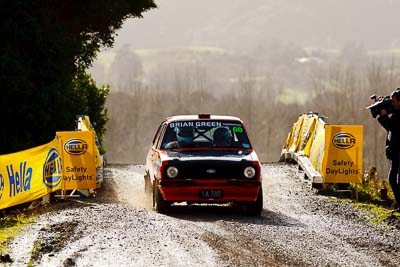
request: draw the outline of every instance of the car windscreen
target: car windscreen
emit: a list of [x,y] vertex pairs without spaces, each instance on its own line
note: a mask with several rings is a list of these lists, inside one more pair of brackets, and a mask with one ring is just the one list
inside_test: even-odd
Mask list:
[[227,148],[234,148],[251,149],[250,143],[244,128],[241,122],[214,120],[201,120],[197,121],[185,121],[169,122],[162,141],[161,148],[167,149],[176,148],[197,148],[204,147]]

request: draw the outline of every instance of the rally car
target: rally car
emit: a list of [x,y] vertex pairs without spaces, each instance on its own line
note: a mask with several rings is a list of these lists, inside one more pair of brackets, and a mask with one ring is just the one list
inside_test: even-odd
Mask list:
[[146,159],[145,187],[153,193],[153,207],[157,212],[165,213],[170,205],[177,202],[181,202],[189,204],[202,203],[237,203],[244,206],[248,215],[260,215],[263,208],[263,201],[261,167],[257,154],[252,147],[242,122],[239,118],[231,116],[221,116],[205,114],[198,115],[182,115],[170,117],[163,120],[156,132]]

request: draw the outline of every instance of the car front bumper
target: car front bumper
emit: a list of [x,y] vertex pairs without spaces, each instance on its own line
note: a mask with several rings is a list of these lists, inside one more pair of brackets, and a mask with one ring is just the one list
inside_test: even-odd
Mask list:
[[[224,181],[216,180],[188,181],[175,181],[161,180],[158,187],[165,201],[178,202],[188,201],[197,202],[222,203],[234,201],[235,202],[247,202],[256,201],[258,193],[261,187],[261,182],[257,181]],[[212,197],[216,194],[210,194],[209,197],[202,195],[200,191],[223,193],[218,197]]]

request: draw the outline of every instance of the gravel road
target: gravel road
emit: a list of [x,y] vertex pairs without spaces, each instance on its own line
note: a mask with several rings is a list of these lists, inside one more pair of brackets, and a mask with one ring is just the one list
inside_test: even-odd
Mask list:
[[143,166],[135,165],[111,165],[106,168],[103,187],[95,197],[57,203],[48,207],[47,211],[40,215],[36,223],[29,226],[9,245],[9,254],[14,261],[12,266],[211,266],[398,266],[400,261],[400,230],[385,223],[378,225],[369,222],[370,217],[349,203],[339,202],[333,197],[317,195],[303,178],[304,174],[296,165],[281,163],[263,164],[264,210],[261,217],[246,217],[240,208],[227,206],[174,206],[168,215],[159,214],[151,210],[152,195],[144,193]]

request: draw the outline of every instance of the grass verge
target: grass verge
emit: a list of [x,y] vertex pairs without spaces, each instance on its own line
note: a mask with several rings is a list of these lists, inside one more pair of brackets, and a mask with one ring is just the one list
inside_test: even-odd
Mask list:
[[[330,196],[335,196],[335,198],[328,199],[328,202],[339,202],[346,203],[351,202],[354,207],[365,214],[358,219],[363,221],[377,225],[381,225],[383,223],[400,229],[400,212],[393,210],[393,194],[390,189],[385,184],[372,181],[368,181],[357,186],[354,184],[332,184],[324,189],[323,194]],[[356,201],[355,195],[358,195],[358,200]],[[340,189],[347,193],[341,193]],[[383,189],[386,190],[382,192]]]
[[31,213],[19,213],[17,214],[10,214],[0,218],[0,254],[3,254],[7,252],[8,242],[14,238],[26,224],[34,223],[36,218],[35,214]]
[[376,224],[380,225],[384,222],[391,222],[395,221],[399,222],[400,220],[400,212],[393,212],[393,210],[388,209],[384,207],[374,204],[368,203],[355,203],[354,206],[371,215],[371,217],[366,221]]

